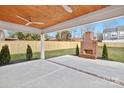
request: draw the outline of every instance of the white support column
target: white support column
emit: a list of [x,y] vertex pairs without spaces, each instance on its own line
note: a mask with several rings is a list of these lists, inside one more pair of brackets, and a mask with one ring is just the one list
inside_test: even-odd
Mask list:
[[41,52],[40,50],[41,54],[41,59],[45,59],[45,44],[44,39],[45,41],[44,34],[41,34]]

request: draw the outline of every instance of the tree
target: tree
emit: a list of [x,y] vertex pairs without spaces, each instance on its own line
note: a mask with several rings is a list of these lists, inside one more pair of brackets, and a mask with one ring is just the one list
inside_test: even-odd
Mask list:
[[97,40],[101,42],[103,39],[103,33],[101,32],[97,32],[96,34]]
[[34,34],[26,33],[18,32],[13,35],[15,36],[20,40],[40,40],[40,35],[38,34]]
[[108,53],[106,44],[105,43],[103,47],[102,58],[104,59],[108,59]]
[[26,59],[29,60],[31,60],[33,55],[32,50],[30,46],[31,45],[27,45],[26,55]]
[[32,34],[28,34],[30,33],[26,34],[25,35],[25,40],[32,40]]
[[57,32],[56,37],[57,40],[68,41],[66,40],[71,40],[71,36],[72,36],[70,32],[68,31],[63,31],[61,32]]
[[31,36],[32,40],[40,40],[40,35],[38,34],[32,34]]
[[25,36],[22,32],[19,32],[15,33],[15,34],[19,40],[25,40]]
[[46,41],[50,40],[50,36],[47,34],[45,34],[45,39]]
[[61,32],[57,32],[56,37],[56,38],[59,42],[61,39]]
[[77,43],[76,50],[76,56],[79,56],[79,48]]
[[6,45],[2,47],[0,54],[0,65],[9,64],[9,63],[11,59],[10,52],[8,46],[9,45]]
[[65,31],[66,36],[66,40],[71,40],[71,36],[72,36],[70,32],[69,31]]

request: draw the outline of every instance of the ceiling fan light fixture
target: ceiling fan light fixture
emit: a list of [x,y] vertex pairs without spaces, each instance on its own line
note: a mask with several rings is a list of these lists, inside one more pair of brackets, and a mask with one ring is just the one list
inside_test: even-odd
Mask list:
[[70,7],[67,5],[62,5],[62,6],[65,10],[66,11],[70,13],[72,13],[72,11],[71,7]]

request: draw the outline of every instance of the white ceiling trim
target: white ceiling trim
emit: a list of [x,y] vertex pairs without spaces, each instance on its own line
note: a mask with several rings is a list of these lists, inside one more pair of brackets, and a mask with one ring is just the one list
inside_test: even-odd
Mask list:
[[22,25],[18,24],[10,23],[11,22],[0,21],[0,28],[12,31],[17,32],[31,33],[39,34],[43,31],[40,29],[39,29],[32,27]]
[[105,21],[111,19],[120,17],[124,16],[124,6],[114,5],[115,6],[110,6],[106,8],[101,9],[97,11],[84,15],[70,20],[63,22],[47,28],[43,29],[41,33],[46,33],[51,32],[58,31],[66,29],[71,28],[78,26],[87,24],[96,23],[103,21]]

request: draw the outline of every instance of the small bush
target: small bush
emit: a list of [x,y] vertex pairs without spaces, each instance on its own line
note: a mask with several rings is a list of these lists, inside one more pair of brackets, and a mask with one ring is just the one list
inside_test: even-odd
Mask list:
[[0,54],[0,65],[2,65],[9,64],[11,59],[10,53],[8,45],[6,45],[2,47]]
[[79,56],[79,48],[77,44],[76,49],[76,56]]
[[27,45],[26,55],[26,59],[29,60],[31,60],[33,55],[32,50],[30,46],[31,45]]
[[108,59],[108,53],[106,44],[105,43],[103,47],[102,58],[104,59]]

